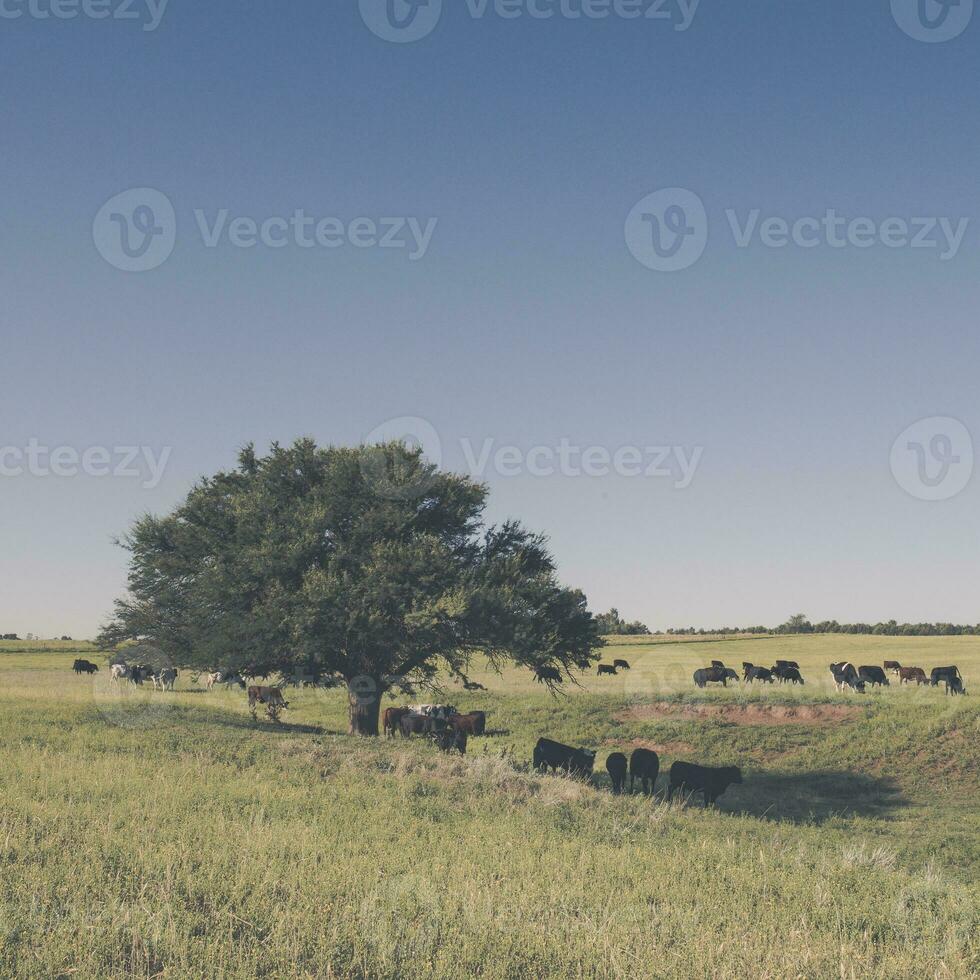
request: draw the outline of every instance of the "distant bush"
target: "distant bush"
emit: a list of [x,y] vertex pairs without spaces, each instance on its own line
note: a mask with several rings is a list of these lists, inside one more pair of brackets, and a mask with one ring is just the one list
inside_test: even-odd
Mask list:
[[595,619],[601,635],[650,635],[650,630],[646,625],[638,621],[628,622],[622,620],[617,609],[613,607],[608,613],[595,615]]

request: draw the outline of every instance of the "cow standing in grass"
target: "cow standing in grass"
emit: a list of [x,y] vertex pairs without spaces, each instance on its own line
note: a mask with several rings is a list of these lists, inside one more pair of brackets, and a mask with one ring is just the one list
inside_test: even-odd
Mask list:
[[690,791],[692,795],[698,792],[702,792],[705,809],[712,804],[733,784],[742,784],[741,770],[737,767],[712,768],[679,761],[673,764],[670,771],[668,794],[669,802],[677,789]]
[[632,753],[629,764],[630,786],[630,793],[634,793],[634,780],[640,778],[642,791],[646,795],[652,795],[655,789],[657,779],[659,772],[660,761],[657,752],[643,748],[637,748]]
[[288,708],[288,703],[284,699],[281,688],[275,687],[253,685],[248,687],[248,704],[253,720],[256,718],[256,708],[258,704],[266,705],[266,713],[270,720],[278,723],[280,714],[283,709]]
[[830,664],[830,670],[834,678],[835,687],[840,691],[850,690],[859,693],[865,693],[865,683],[860,677],[856,668],[848,662]]
[[623,753],[617,752],[609,755],[606,761],[606,768],[611,780],[613,793],[617,795],[622,793],[627,775],[628,767],[626,756]]

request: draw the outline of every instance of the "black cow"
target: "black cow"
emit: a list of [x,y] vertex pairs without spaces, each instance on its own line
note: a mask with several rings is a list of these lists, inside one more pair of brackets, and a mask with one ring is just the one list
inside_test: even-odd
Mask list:
[[140,686],[147,680],[152,678],[154,671],[152,667],[147,665],[138,664],[130,666],[130,671],[129,678],[132,684]]
[[777,659],[775,662],[775,667],[780,668],[790,668],[799,670],[799,664],[794,661]]
[[954,694],[959,694],[964,695],[967,693],[963,685],[962,678],[958,677],[947,678],[946,682],[945,691],[947,695]]
[[712,768],[679,761],[673,764],[670,771],[668,794],[668,802],[676,789],[687,790],[692,793],[701,791],[704,801],[704,808],[713,803],[733,784],[742,784],[741,770],[737,767]]
[[468,737],[466,731],[448,727],[435,732],[432,737],[437,747],[442,751],[448,754],[453,751],[457,751],[462,755],[466,754],[467,741]]
[[597,676],[608,675],[616,675],[617,671],[615,666],[607,664],[598,664]]
[[858,672],[850,662],[840,662],[830,664],[830,670],[834,678],[835,685],[839,691],[844,691],[845,687],[860,693],[865,693],[865,683],[859,676]]
[[882,667],[867,665],[863,665],[858,668],[858,677],[870,686],[891,686]]
[[434,735],[445,730],[448,726],[447,722],[440,718],[416,714],[407,714],[398,721],[402,736],[408,737],[414,734]]
[[772,674],[779,679],[781,683],[787,681],[801,685],[805,683],[798,668],[777,662],[776,666],[772,670]]
[[772,684],[774,681],[773,672],[768,668],[758,666],[748,665],[745,669],[744,680],[750,684],[755,680]]
[[618,670],[619,669],[630,670],[631,668],[629,663],[624,659],[615,659],[613,663],[613,667]]
[[73,665],[73,669],[76,674],[80,674],[84,673],[88,674],[92,674],[99,671],[99,667],[96,665],[84,659],[76,659]]
[[956,678],[962,679],[960,672],[956,666],[946,666],[933,668],[930,675],[930,682],[931,686],[938,686],[941,680],[948,684],[951,679]]
[[612,782],[613,792],[618,795],[623,790],[627,773],[627,761],[626,756],[622,753],[617,752],[609,755],[606,761],[606,768],[610,776]]
[[738,679],[734,671],[726,668],[719,668],[712,666],[712,667],[700,669],[694,672],[693,678],[696,685],[700,688],[705,688],[708,682],[715,682],[722,683],[726,688],[728,679]]
[[540,738],[535,746],[533,754],[533,767],[542,773],[548,769],[564,771],[572,775],[591,775],[593,769],[596,752],[583,749],[576,749],[545,738]]
[[641,787],[644,794],[653,795],[658,774],[660,762],[658,754],[652,750],[641,748],[636,748],[631,755],[629,768],[630,776],[630,794],[634,792],[634,780],[638,777],[641,781]]
[[538,682],[543,683],[547,682],[562,683],[562,678],[558,669],[547,665],[543,665],[535,668],[535,678]]
[[726,669],[724,663],[719,660],[711,660],[711,666],[722,670]]
[[591,660],[576,660],[576,666],[581,670],[587,670],[591,668],[592,664]]

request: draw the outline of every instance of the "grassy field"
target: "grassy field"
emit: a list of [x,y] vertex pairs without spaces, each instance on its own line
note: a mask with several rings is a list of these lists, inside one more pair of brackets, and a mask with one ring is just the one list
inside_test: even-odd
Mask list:
[[[0,976],[59,977],[695,977],[970,977],[980,971],[980,706],[980,639],[807,636],[749,639],[631,638],[604,653],[629,659],[634,669],[614,678],[587,677],[556,699],[525,675],[475,671],[487,692],[446,692],[459,707],[485,709],[493,736],[472,741],[466,759],[442,757],[423,741],[350,740],[345,735],[344,699],[338,692],[293,691],[283,726],[250,722],[242,692],[204,692],[182,674],[175,694],[110,692],[105,669],[95,680],[71,674],[72,652],[37,652],[0,643],[5,761],[0,776]],[[746,782],[729,790],[715,811],[610,794],[604,768],[606,754],[638,745],[656,746],[665,769],[676,759],[743,766]],[[832,659],[879,664],[885,658],[925,667],[957,662],[971,695],[948,699],[940,689],[890,689],[862,696],[837,694],[826,667]],[[695,690],[690,673],[716,657],[732,664],[798,659],[808,685]],[[541,734],[599,750],[592,785],[527,772],[532,745]]]

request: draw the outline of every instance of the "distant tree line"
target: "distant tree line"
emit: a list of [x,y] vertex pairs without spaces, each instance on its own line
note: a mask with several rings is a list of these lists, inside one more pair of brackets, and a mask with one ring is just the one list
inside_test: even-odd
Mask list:
[[[829,633],[901,636],[931,636],[980,635],[980,625],[960,625],[949,623],[898,623],[895,619],[874,624],[864,623],[849,623],[842,624],[834,619],[811,623],[805,614],[795,614],[783,623],[773,628],[763,626],[745,627],[724,627],[717,629],[690,628],[668,629],[666,635],[730,635],[739,634],[762,635],[787,635],[821,633]],[[655,635],[665,635],[658,631]]]
[[650,635],[650,630],[646,625],[638,621],[628,622],[624,621],[616,608],[612,608],[608,613],[595,615],[594,619],[601,635]]
[[20,638],[18,634],[14,633],[6,633],[1,635],[0,639],[5,640],[19,640]]

